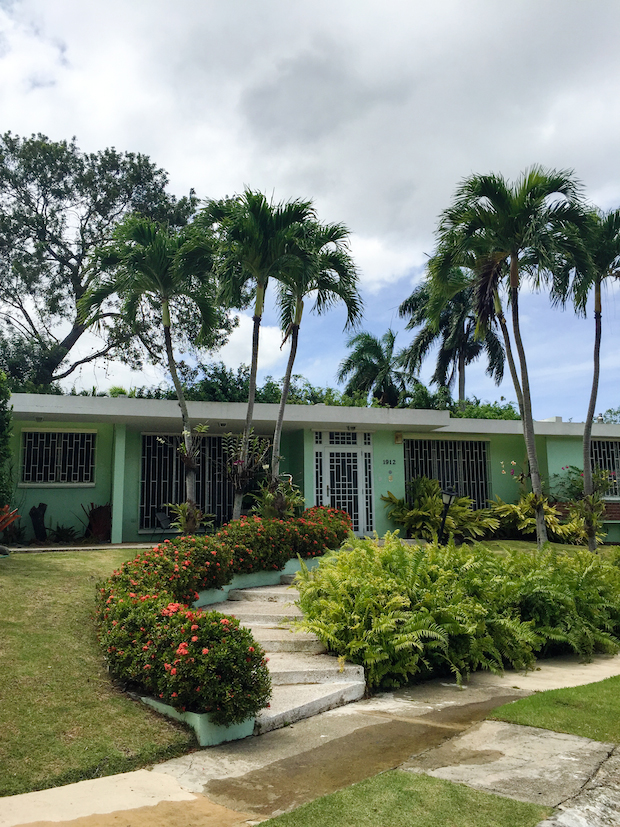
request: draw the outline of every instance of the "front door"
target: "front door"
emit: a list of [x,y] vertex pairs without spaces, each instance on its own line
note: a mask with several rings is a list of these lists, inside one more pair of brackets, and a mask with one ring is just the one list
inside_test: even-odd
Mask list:
[[346,511],[351,516],[354,533],[363,535],[373,530],[372,485],[372,452],[371,433],[344,432],[315,432],[315,503]]

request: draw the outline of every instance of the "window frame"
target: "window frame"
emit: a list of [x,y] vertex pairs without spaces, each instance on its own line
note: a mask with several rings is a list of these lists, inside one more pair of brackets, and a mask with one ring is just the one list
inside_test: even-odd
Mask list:
[[[51,489],[95,488],[97,484],[97,444],[98,428],[88,428],[28,427],[22,429],[20,433],[19,479],[16,487],[26,489],[40,488]],[[40,481],[24,481],[26,456],[26,446],[25,441],[28,434],[65,434],[94,435],[92,445],[89,481],[62,482]]]

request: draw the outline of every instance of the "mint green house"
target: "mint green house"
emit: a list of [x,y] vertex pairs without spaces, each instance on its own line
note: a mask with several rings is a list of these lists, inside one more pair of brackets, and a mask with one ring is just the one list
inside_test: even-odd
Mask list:
[[[163,532],[161,517],[168,503],[184,500],[183,467],[176,449],[180,438],[180,414],[177,402],[126,398],[58,396],[15,394],[12,398],[14,423],[12,439],[16,482],[15,501],[28,532],[31,528],[28,513],[33,506],[46,502],[46,525],[83,527],[89,505],[112,505],[112,543],[157,539]],[[357,534],[392,530],[380,497],[389,491],[403,497],[407,480],[422,475],[438,479],[443,486],[452,485],[458,493],[470,496],[480,507],[497,495],[508,502],[518,499],[519,489],[509,470],[525,464],[525,449],[520,422],[452,419],[448,412],[403,409],[351,408],[316,406],[287,406],[283,431],[281,472],[289,474],[305,493],[306,505],[325,504],[349,511]],[[242,430],[245,414],[244,403],[188,403],[192,423],[208,423],[197,475],[197,496],[200,506],[220,523],[229,519],[233,498],[223,470],[222,434]],[[542,477],[548,479],[567,465],[582,466],[582,425],[554,419],[534,423]],[[620,425],[593,424],[593,463],[599,467],[620,475]],[[254,428],[258,435],[272,436],[278,406],[256,404]],[[620,491],[616,482],[610,490],[606,527],[609,541],[620,541],[620,520],[611,519],[620,508]]]

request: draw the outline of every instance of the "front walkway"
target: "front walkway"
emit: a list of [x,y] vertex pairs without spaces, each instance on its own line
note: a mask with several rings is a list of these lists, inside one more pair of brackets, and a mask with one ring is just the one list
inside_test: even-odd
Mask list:
[[[436,680],[338,708],[263,735],[198,751],[144,770],[34,793],[0,799],[0,827],[37,823],[37,827],[56,827],[71,820],[73,827],[186,827],[190,824],[213,827],[255,823],[391,768],[435,772],[450,766],[461,775],[459,780],[483,788],[506,758],[504,725],[480,724],[497,705],[538,691],[593,682],[620,673],[620,657],[598,657],[588,665],[572,657],[540,662],[537,670],[525,675],[508,671],[503,677],[477,672],[464,689],[447,680]],[[589,827],[613,823],[597,820],[596,809],[574,809],[595,796],[620,808],[620,785],[609,755],[610,745],[581,740],[533,729],[532,736],[541,748],[535,752],[528,741],[521,741],[520,756],[506,776],[514,775],[518,798],[525,788],[516,770],[539,782],[537,789],[546,789],[545,779],[553,777],[552,805],[565,807],[549,824],[578,824]],[[578,812],[583,821],[557,820]],[[502,794],[515,795],[504,787]]]

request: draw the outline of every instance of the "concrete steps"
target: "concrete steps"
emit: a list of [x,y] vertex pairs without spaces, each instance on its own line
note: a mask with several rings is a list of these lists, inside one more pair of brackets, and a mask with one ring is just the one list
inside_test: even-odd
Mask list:
[[316,636],[312,634],[287,628],[267,625],[248,625],[254,637],[268,653],[289,652],[294,652],[310,654],[324,654],[326,649]]
[[256,720],[255,734],[261,734],[362,698],[365,693],[365,680],[363,667],[346,662],[325,653],[325,648],[315,635],[291,629],[289,623],[304,616],[294,602],[300,597],[298,591],[288,587],[295,575],[282,575],[282,585],[229,590],[227,603],[216,605],[217,610],[234,616],[249,629],[268,654],[268,665],[272,681],[273,692],[270,707],[261,711]]
[[254,731],[257,735],[286,726],[295,722],[360,699],[365,695],[365,682],[346,683],[313,684],[274,686],[270,707],[261,711],[257,717]]

